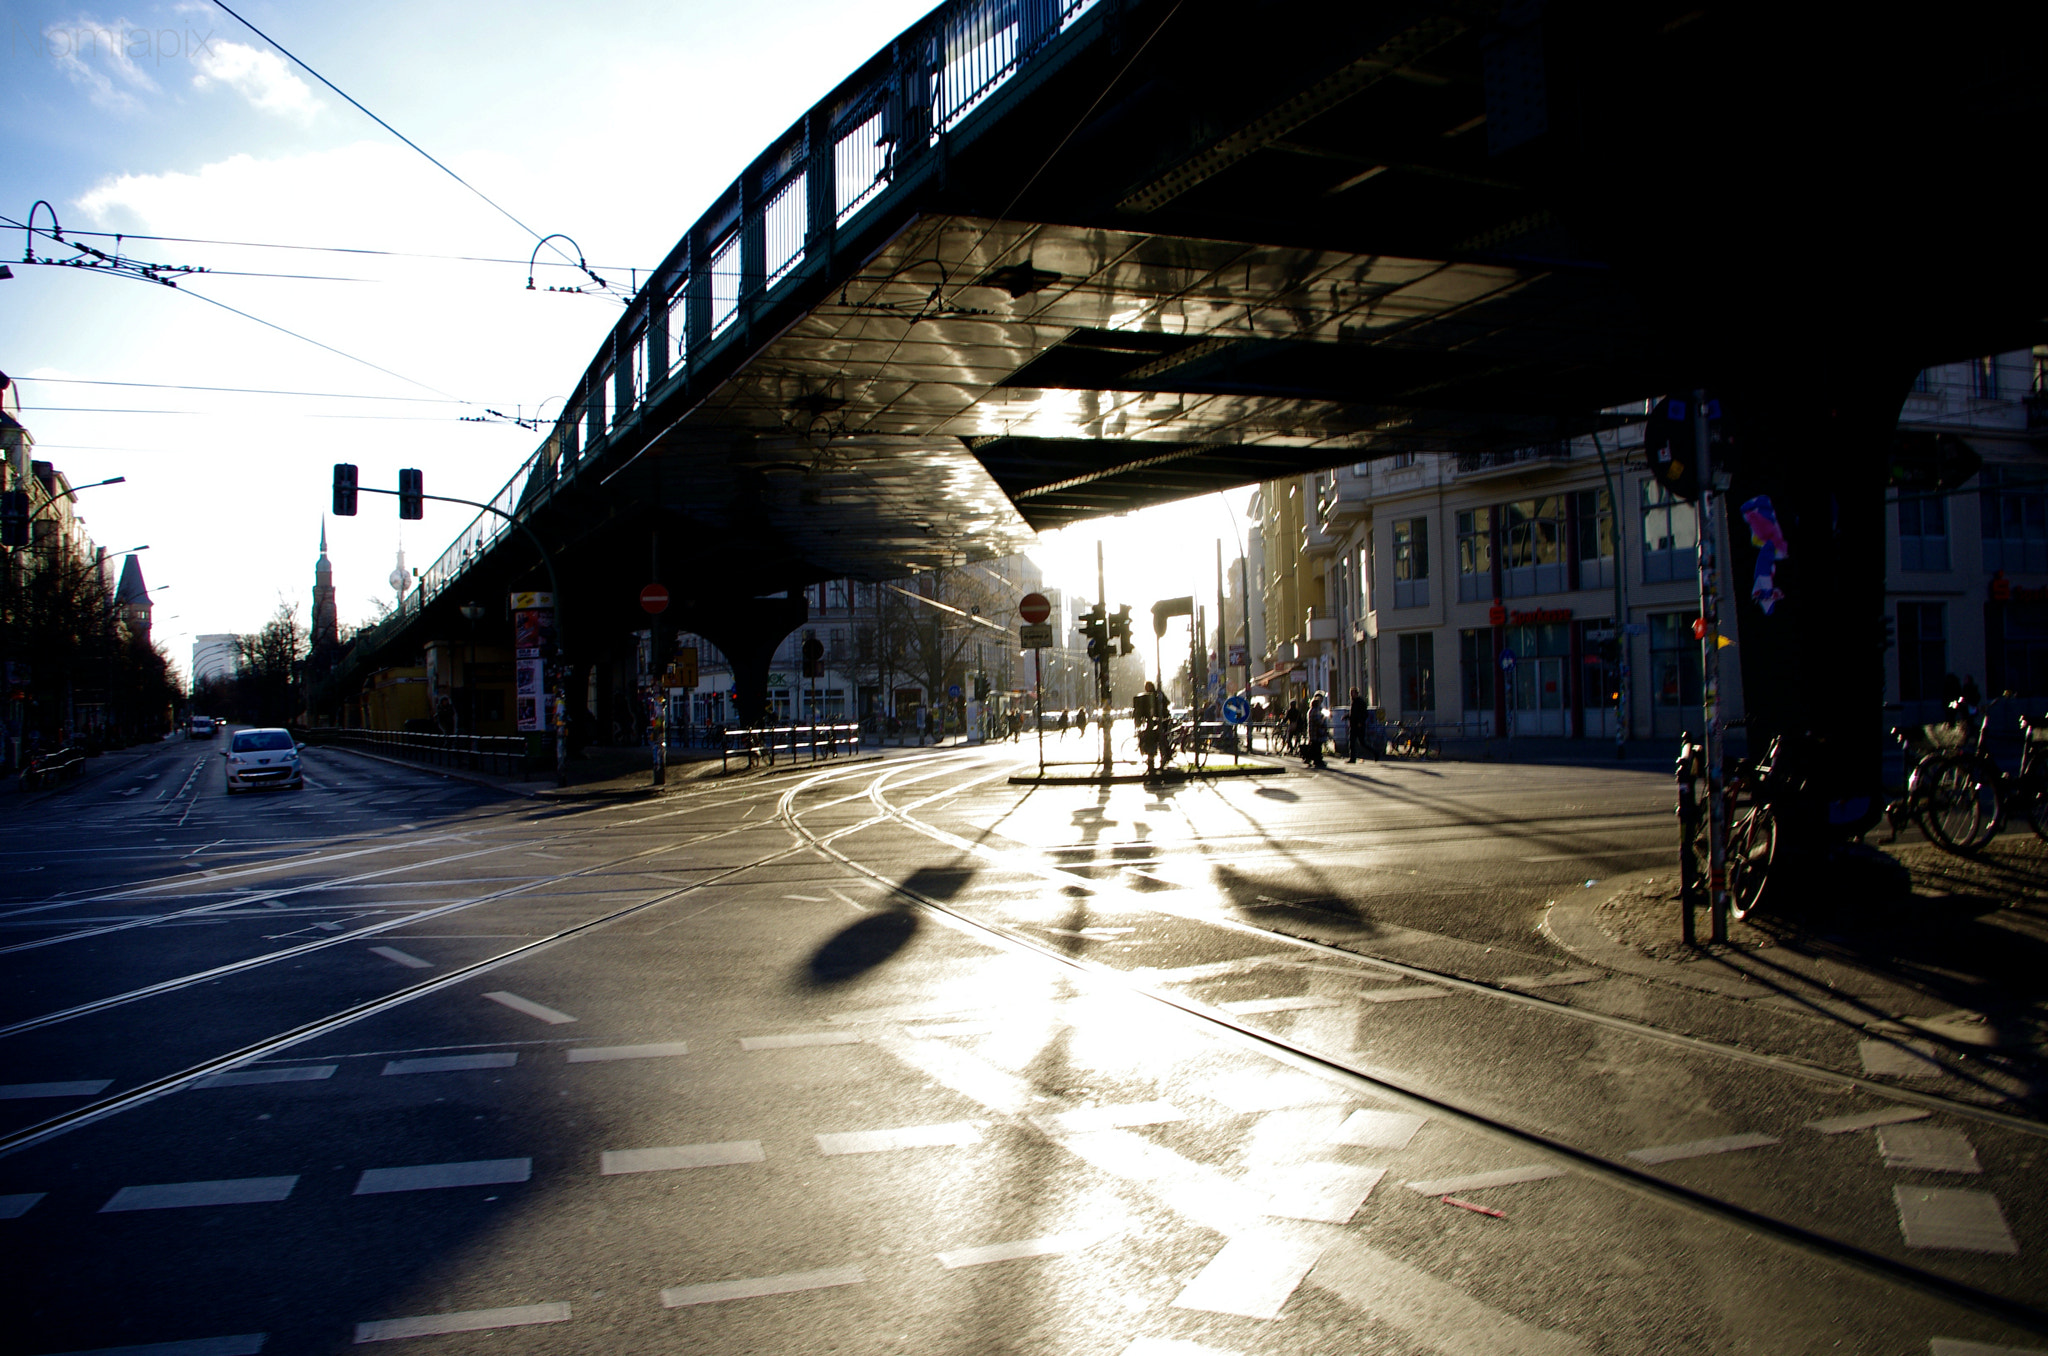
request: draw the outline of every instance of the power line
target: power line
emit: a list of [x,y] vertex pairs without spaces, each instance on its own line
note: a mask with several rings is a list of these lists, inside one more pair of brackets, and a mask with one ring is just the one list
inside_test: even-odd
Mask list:
[[[315,78],[337,95],[389,132],[540,243],[546,243],[547,238],[529,226],[362,104],[232,9],[222,0],[213,0],[218,7]],[[585,267],[584,271],[603,288],[605,284]]]
[[239,388],[181,384],[52,377],[25,376],[17,379],[22,381],[186,391],[272,395],[332,399],[342,399],[421,403],[442,403],[465,404],[472,403],[452,398],[409,397],[370,395],[355,393],[317,392],[262,388]]
[[[455,255],[367,248],[264,242],[72,229],[66,228],[66,236],[91,236],[108,239],[170,243],[186,243],[224,247],[265,249],[443,261],[522,265],[528,262],[507,257]],[[651,272],[645,267],[607,264],[608,269],[633,273]],[[574,262],[541,261],[545,266],[575,269]],[[0,215],[0,223],[19,228],[22,223]]]

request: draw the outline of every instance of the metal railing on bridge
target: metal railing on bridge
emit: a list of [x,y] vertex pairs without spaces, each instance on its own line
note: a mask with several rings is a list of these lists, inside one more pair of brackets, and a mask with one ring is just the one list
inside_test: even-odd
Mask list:
[[304,742],[315,745],[336,745],[366,749],[383,755],[443,767],[452,767],[509,776],[552,766],[550,734],[501,736],[429,733],[379,730],[314,728],[303,732]]
[[[1099,0],[951,0],[918,22],[804,115],[715,200],[627,304],[626,312],[566,402],[551,432],[490,501],[494,508],[523,517],[550,499],[608,438],[638,430],[638,415],[651,398],[664,398],[742,335],[749,304],[772,299],[799,277],[829,268],[832,237],[937,162],[939,144],[1014,76],[1031,69]],[[395,614],[356,633],[354,655],[371,656],[511,530],[503,517],[482,512],[420,577]]]
[[862,727],[856,723],[755,727],[729,727],[725,729],[721,760],[723,770],[730,771],[732,758],[744,758],[747,768],[762,763],[773,767],[778,761],[793,762],[805,759],[814,762],[837,756],[858,753],[862,746]]

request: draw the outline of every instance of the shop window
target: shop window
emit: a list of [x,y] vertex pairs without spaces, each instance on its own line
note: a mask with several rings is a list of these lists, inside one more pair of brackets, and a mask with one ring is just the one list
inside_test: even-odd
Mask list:
[[1651,667],[1652,701],[1659,707],[1697,707],[1702,700],[1703,670],[1700,641],[1693,636],[1693,626],[1697,617],[1695,612],[1651,614],[1648,619]]
[[1947,667],[1945,623],[1945,605],[1937,602],[1901,602],[1898,606],[1896,635],[1900,699],[1904,702],[1940,700]]
[[1574,507],[1576,556],[1579,589],[1613,588],[1616,557],[1615,522],[1611,500],[1606,489],[1576,491]]
[[1606,641],[1593,640],[1590,636],[1613,628],[1609,618],[1587,619],[1581,623],[1581,706],[1588,710],[1609,709],[1619,706],[1619,638]]
[[1462,602],[1483,601],[1493,598],[1493,537],[1494,513],[1490,507],[1457,512],[1458,599]]
[[1399,609],[1425,606],[1429,603],[1428,580],[1429,572],[1427,518],[1413,518],[1394,522],[1393,530],[1394,608]]
[[1644,582],[1649,583],[1689,580],[1697,577],[1697,517],[1694,507],[1677,499],[1663,486],[1651,479],[1640,483]]
[[1467,712],[1490,712],[1494,709],[1497,662],[1490,629],[1467,629],[1460,631],[1461,709]]
[[1404,633],[1398,637],[1398,658],[1403,712],[1428,713],[1435,710],[1433,659],[1433,632]]

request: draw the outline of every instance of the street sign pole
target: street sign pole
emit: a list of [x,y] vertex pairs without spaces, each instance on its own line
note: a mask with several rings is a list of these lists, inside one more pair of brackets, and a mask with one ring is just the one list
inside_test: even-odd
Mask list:
[[[1111,728],[1112,716],[1109,705],[1110,694],[1109,671],[1109,644],[1105,633],[1101,654],[1097,661],[1097,692],[1099,707],[1103,770],[1105,778],[1113,772],[1113,758]],[[1103,544],[1098,539],[1098,602],[1102,616],[1107,620],[1106,587]]]
[[1034,701],[1037,732],[1038,757],[1039,771],[1042,777],[1045,767],[1043,704],[1043,682],[1042,649],[1034,649]]
[[1699,481],[1697,550],[1703,671],[1702,700],[1708,797],[1708,884],[1710,895],[1710,939],[1716,943],[1728,941],[1729,900],[1726,877],[1726,807],[1723,797],[1723,728],[1719,705],[1719,632],[1718,621],[1717,518],[1705,391],[1693,390],[1692,428]]

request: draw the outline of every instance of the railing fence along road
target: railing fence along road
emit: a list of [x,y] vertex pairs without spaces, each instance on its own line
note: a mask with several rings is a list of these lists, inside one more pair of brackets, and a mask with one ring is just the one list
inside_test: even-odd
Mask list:
[[722,769],[729,770],[733,757],[744,757],[749,768],[759,762],[774,766],[779,757],[794,763],[807,751],[810,761],[858,752],[862,745],[861,726],[856,723],[726,728],[721,756]]
[[552,760],[544,757],[551,736],[543,735],[532,741],[525,735],[501,736],[427,733],[358,729],[322,729],[304,731],[305,742],[316,745],[338,745],[368,749],[386,755],[437,766],[462,768],[501,775],[524,774],[532,758],[536,769],[543,763],[552,767]]

